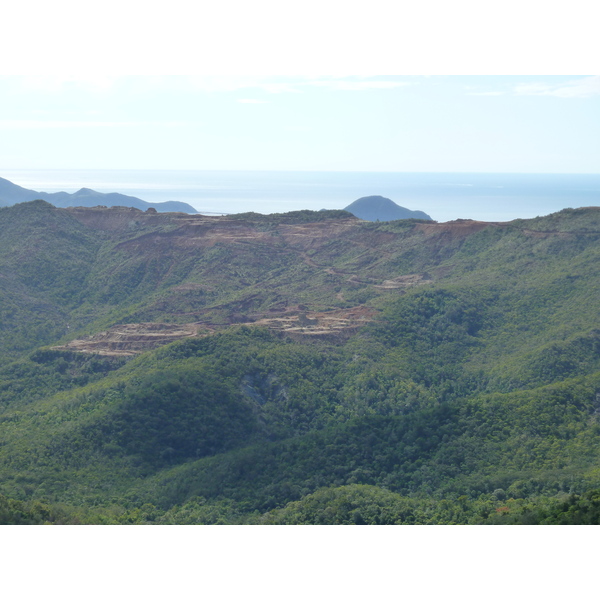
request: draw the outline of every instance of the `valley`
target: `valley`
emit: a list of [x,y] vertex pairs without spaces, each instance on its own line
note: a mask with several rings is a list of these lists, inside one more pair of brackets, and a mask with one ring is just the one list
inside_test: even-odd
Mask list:
[[251,213],[218,217],[117,207],[58,208],[39,200],[0,209],[0,505],[5,522],[110,523],[554,523],[597,518],[600,446],[597,399],[600,388],[599,294],[600,208],[570,209],[535,219],[488,223],[463,219],[445,223],[417,219],[365,222],[344,211],[301,211],[267,216]]

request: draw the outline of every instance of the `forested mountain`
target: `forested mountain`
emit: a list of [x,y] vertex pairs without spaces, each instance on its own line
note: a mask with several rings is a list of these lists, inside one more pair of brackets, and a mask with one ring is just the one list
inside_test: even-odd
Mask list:
[[42,200],[0,208],[0,521],[12,523],[597,523],[600,513],[600,350],[599,301],[600,208],[570,209],[545,217],[501,223],[420,221],[364,222],[343,211],[299,212],[266,216],[250,213],[224,217],[144,212],[131,208],[56,208]]
[[75,193],[59,192],[52,193],[29,190],[15,184],[6,179],[0,178],[0,208],[39,199],[44,200],[56,207],[94,207],[100,205],[110,207],[116,206],[129,207],[145,210],[152,208],[159,212],[174,212],[197,213],[195,209],[187,203],[176,201],[170,201],[155,203],[150,203],[135,197],[117,193],[101,193],[88,188],[82,188]]

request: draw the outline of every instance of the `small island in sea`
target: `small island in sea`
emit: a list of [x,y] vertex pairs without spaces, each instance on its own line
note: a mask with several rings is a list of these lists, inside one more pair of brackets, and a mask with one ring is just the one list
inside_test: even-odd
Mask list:
[[430,216],[422,211],[413,211],[398,205],[390,199],[380,196],[368,196],[360,198],[353,202],[344,209],[360,219],[370,221],[390,221],[404,219],[416,219],[433,220]]

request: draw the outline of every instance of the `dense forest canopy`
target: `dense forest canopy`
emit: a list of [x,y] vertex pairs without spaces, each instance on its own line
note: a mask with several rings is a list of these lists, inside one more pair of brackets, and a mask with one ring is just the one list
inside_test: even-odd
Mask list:
[[343,211],[308,211],[266,216],[249,213],[225,217],[145,212],[128,208],[57,208],[40,200],[0,209],[0,522],[5,523],[303,523],[330,524],[597,523],[600,513],[600,339],[599,308],[600,208],[569,209],[544,217],[500,223],[423,221],[364,222]]

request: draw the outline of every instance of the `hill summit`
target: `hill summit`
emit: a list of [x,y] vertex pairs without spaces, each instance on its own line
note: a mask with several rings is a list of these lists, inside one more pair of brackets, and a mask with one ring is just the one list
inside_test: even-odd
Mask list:
[[391,200],[381,196],[369,196],[358,199],[344,209],[362,220],[373,221],[390,221],[404,219],[419,219],[432,220],[430,216],[421,211],[413,211],[400,206]]

